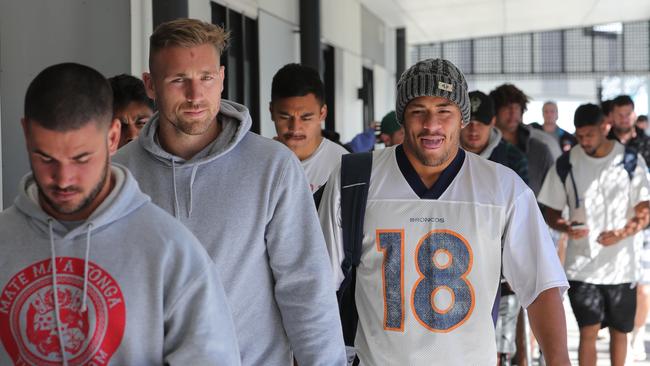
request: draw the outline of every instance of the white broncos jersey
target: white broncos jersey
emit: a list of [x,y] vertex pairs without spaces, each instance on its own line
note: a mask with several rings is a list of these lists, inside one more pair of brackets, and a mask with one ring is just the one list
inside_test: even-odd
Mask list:
[[325,138],[323,138],[319,146],[313,154],[308,158],[302,161],[301,164],[305,172],[312,193],[316,192],[322,185],[326,183],[331,173],[341,161],[341,156],[349,152],[343,147]]
[[[359,319],[355,345],[362,365],[487,365],[495,363],[496,351],[493,323],[491,313],[499,283],[502,263],[504,275],[515,291],[523,306],[528,307],[543,290],[556,287],[569,288],[547,229],[537,206],[533,193],[513,171],[469,153],[460,153],[457,162],[460,169],[446,187],[438,187],[442,193],[437,199],[420,199],[401,170],[394,147],[374,153],[365,221],[361,262],[358,268],[355,295]],[[340,267],[344,256],[340,222],[340,168],[333,173],[326,187],[319,212],[331,258],[336,284],[340,284],[344,277]]]

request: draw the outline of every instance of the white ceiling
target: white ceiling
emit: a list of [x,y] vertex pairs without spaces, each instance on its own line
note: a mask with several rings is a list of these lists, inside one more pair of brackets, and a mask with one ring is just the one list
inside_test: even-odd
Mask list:
[[436,42],[446,40],[472,38],[484,36],[579,27],[622,21],[650,20],[650,0],[359,0],[361,4],[382,19],[391,27],[407,27],[407,43],[414,44]]

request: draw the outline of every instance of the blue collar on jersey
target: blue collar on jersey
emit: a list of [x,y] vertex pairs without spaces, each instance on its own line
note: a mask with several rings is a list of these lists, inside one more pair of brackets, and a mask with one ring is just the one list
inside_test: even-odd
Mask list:
[[402,174],[413,191],[422,199],[438,199],[452,182],[460,170],[463,164],[465,156],[465,151],[459,148],[456,156],[449,166],[443,170],[439,177],[432,187],[429,190],[422,181],[408,159],[401,144],[395,150],[397,164]]

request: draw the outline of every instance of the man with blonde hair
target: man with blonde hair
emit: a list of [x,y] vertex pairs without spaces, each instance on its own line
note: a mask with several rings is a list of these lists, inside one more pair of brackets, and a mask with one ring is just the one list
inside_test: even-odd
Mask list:
[[192,19],[178,19],[160,25],[150,38],[149,72],[142,75],[148,92],[160,110],[145,127],[138,140],[120,151],[116,159],[132,169],[143,191],[151,196],[154,202],[177,217],[196,235],[218,267],[233,313],[243,365],[288,365],[292,354],[300,365],[339,365],[345,363],[345,353],[332,278],[326,248],[304,172],[295,156],[281,144],[250,132],[251,118],[245,106],[221,98],[225,68],[219,63],[229,35],[218,26]]

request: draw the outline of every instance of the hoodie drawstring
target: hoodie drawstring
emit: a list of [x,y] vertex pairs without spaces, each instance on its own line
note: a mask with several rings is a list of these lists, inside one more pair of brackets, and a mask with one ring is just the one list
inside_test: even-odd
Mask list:
[[53,232],[53,220],[48,218],[49,235],[50,239],[51,251],[51,261],[52,271],[53,293],[55,309],[55,318],[57,331],[60,344],[60,349],[64,366],[68,366],[68,362],[65,350],[64,338],[63,338],[61,321],[60,317],[60,313],[58,295],[57,277],[55,248]]
[[[174,217],[180,220],[180,211],[178,197],[176,177],[176,163],[174,159],[171,159],[172,167],[172,174],[174,197]],[[198,168],[198,165],[194,165],[192,170],[190,182],[189,193],[189,200],[188,217],[190,217],[192,213],[193,209],[193,183],[194,183]]]
[[172,165],[172,177],[173,181],[174,201],[174,217],[178,219],[179,219],[179,206],[178,199],[176,182],[175,161],[174,159],[171,159]]
[[93,229],[93,224],[89,223],[87,227],[86,250],[85,254],[84,269],[84,280],[83,287],[82,302],[82,306],[81,311],[86,313],[87,309],[87,294],[88,282],[89,260],[90,242],[92,227]]
[[193,208],[193,186],[198,168],[198,164],[194,164],[191,175],[190,185],[189,200],[190,200],[189,204],[188,217],[191,217]]

